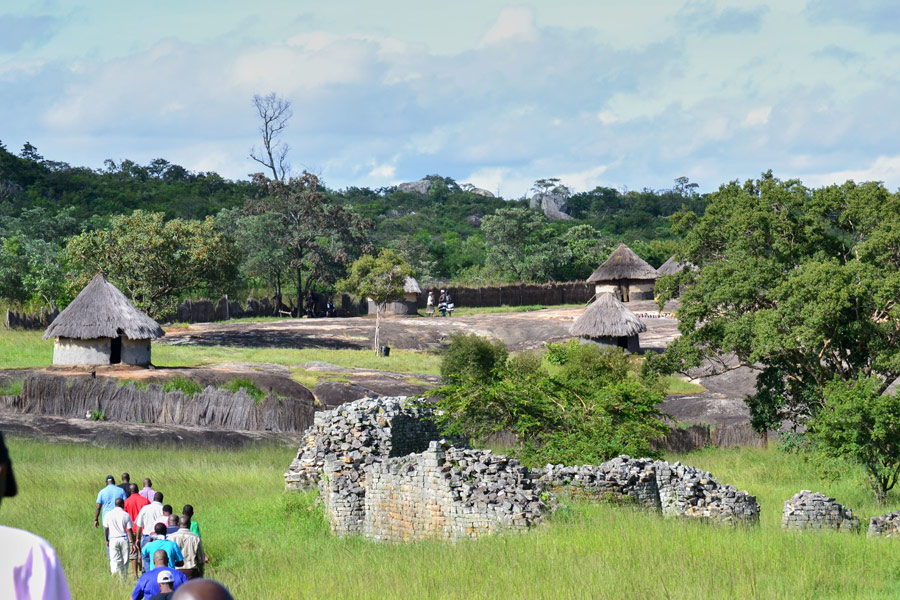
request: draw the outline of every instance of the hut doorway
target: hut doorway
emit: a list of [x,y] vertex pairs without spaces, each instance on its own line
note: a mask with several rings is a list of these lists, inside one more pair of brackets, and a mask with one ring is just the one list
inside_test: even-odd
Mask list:
[[120,364],[122,359],[122,336],[120,335],[117,337],[111,339],[110,364]]
[[626,337],[619,337],[617,338],[616,339],[616,346],[625,350],[628,350],[628,338]]
[[630,292],[628,284],[620,283],[618,286],[618,293],[619,297],[622,302],[630,302]]

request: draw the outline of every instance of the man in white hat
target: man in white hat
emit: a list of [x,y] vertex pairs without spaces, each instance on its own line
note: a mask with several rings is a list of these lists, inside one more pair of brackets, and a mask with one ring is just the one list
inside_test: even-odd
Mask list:
[[151,597],[149,600],[170,600],[174,593],[174,575],[169,571],[160,571],[157,577],[157,582],[160,589],[159,593]]

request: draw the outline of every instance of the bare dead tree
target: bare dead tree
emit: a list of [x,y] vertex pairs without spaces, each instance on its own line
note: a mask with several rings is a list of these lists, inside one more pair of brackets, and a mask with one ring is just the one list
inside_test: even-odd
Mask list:
[[253,104],[256,109],[261,120],[259,131],[262,136],[263,146],[259,151],[254,145],[250,152],[250,158],[261,164],[271,171],[275,180],[285,182],[286,177],[290,172],[290,165],[287,161],[287,155],[290,148],[288,144],[281,142],[278,138],[286,127],[288,121],[293,115],[290,102],[278,96],[274,92],[262,97],[257,94],[253,96]]

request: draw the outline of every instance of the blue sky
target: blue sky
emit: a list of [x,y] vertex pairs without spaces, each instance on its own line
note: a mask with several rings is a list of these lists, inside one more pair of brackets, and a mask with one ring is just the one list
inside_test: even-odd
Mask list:
[[387,185],[436,173],[513,197],[524,195],[536,178],[557,176],[579,192],[601,184],[618,188],[669,187],[677,176],[688,176],[706,192],[729,180],[751,178],[770,168],[781,178],[797,177],[814,186],[847,180],[883,180],[892,190],[900,186],[900,3],[870,1],[782,0],[776,3],[690,1],[555,1],[515,3],[492,1],[419,2],[336,0],[330,2],[194,0],[145,2],[28,0],[0,9],[0,140],[16,152],[27,139],[47,158],[99,168],[107,158],[147,162],[159,156],[194,170],[214,170],[231,179],[259,170],[247,155],[257,136],[251,97],[274,91],[293,102],[294,116],[286,133],[293,168],[315,171],[332,187]]

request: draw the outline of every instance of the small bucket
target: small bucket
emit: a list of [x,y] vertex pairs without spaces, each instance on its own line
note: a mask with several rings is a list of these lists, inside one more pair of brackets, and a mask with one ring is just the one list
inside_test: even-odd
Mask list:
[[390,355],[390,350],[391,350],[389,346],[382,346],[381,348],[381,352],[382,356],[387,357]]

